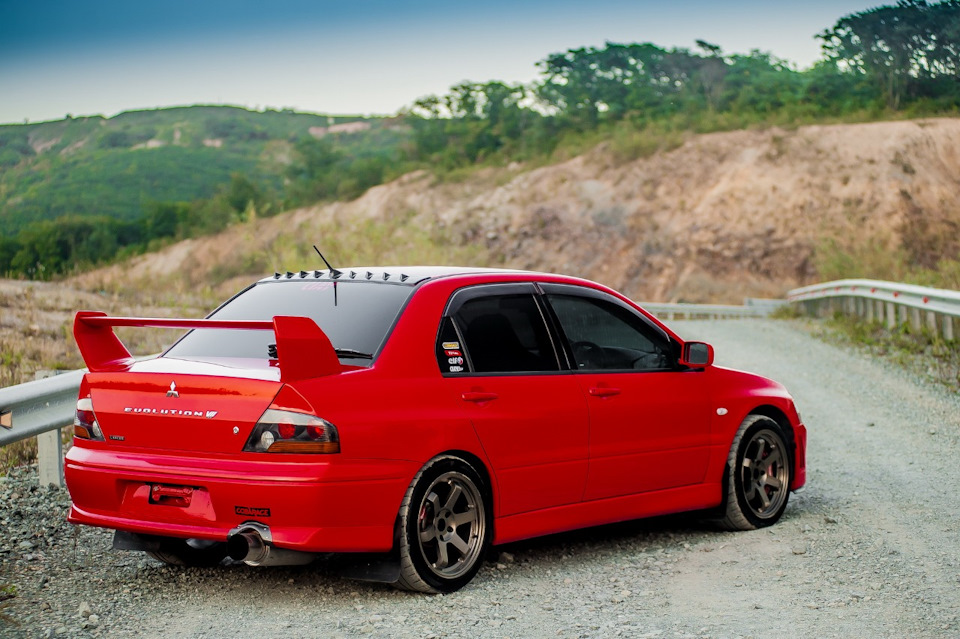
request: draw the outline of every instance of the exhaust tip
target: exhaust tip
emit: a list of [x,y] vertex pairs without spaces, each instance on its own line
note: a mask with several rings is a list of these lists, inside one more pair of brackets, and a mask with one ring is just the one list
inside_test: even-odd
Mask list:
[[299,551],[274,547],[269,527],[258,522],[247,522],[230,531],[227,538],[227,554],[232,560],[241,561],[250,566],[303,565],[310,563],[317,557],[318,553]]
[[265,559],[269,551],[261,536],[255,531],[248,530],[230,536],[227,540],[227,553],[230,558],[237,561],[242,561],[255,563]]

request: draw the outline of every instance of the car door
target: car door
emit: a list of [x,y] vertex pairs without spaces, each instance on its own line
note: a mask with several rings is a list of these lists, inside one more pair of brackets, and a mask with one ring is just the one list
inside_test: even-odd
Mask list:
[[590,288],[568,285],[543,285],[546,299],[563,335],[562,341],[587,401],[590,421],[589,470],[584,499],[591,500],[702,483],[705,476],[709,453],[710,406],[706,375],[701,371],[685,369],[677,365],[679,345],[662,330],[618,298]]
[[546,324],[542,305],[533,284],[499,284],[468,287],[451,296],[437,339],[437,356],[446,387],[460,399],[464,411],[473,424],[495,474],[499,489],[498,516],[504,516],[578,502],[582,496],[587,474],[587,407],[576,377],[560,367],[557,348]]

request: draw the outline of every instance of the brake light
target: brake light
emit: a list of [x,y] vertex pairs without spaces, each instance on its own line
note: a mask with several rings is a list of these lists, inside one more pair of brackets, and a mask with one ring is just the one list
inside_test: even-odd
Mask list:
[[329,422],[312,414],[270,408],[261,416],[242,450],[250,452],[293,453],[340,453],[339,437],[336,426]]
[[74,436],[83,439],[103,441],[103,435],[96,418],[93,408],[92,399],[88,397],[79,399],[77,403],[74,425]]

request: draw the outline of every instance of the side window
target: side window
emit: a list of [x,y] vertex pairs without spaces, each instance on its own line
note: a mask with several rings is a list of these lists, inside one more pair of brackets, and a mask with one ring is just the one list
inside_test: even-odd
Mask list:
[[669,342],[646,325],[642,320],[629,310],[615,303],[591,297],[557,294],[547,294],[548,298],[571,348],[577,368],[581,370],[667,370],[673,367]]
[[[473,372],[481,373],[541,372],[559,370],[558,361],[540,310],[531,294],[507,294],[473,298],[467,301],[457,310],[453,318],[463,338],[465,353],[472,365]],[[440,368],[445,372],[449,371],[449,364]]]

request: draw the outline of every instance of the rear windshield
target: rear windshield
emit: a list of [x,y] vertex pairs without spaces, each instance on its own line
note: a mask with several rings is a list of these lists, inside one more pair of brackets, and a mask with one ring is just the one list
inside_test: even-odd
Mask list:
[[[314,282],[290,281],[260,283],[240,294],[210,315],[210,319],[245,320],[270,320],[277,315],[310,317],[324,331],[336,349],[347,349],[375,356],[414,288],[409,286],[370,282]],[[199,329],[188,333],[167,352],[165,356],[186,359],[232,358],[268,359],[268,349],[276,340],[273,331],[214,329]],[[369,364],[369,358],[341,354],[341,360],[348,359],[355,365]]]

